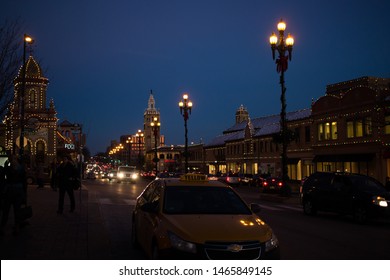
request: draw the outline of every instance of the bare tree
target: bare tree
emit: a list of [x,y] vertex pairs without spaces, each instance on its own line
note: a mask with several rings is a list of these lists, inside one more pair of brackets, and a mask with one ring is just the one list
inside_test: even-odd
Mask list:
[[16,76],[17,76],[17,72],[22,62],[22,58],[21,54],[23,43],[22,25],[19,20],[10,21],[6,20],[0,27],[0,119],[5,115],[7,107],[13,98],[13,82]]

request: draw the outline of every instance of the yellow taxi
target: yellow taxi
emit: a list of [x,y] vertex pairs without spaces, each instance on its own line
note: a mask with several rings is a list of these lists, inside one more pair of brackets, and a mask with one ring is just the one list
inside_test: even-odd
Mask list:
[[151,182],[137,198],[136,205],[132,215],[132,243],[144,250],[148,257],[152,259],[242,259],[280,259],[279,243],[271,228],[256,214],[260,209],[259,205],[253,203],[249,207],[231,187],[221,182],[208,180],[206,175],[196,174],[186,174],[178,178],[159,178]]

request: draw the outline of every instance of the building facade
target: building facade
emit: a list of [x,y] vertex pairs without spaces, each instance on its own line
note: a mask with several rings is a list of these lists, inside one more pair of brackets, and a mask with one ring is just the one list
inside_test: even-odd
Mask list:
[[160,134],[160,126],[151,126],[152,122],[155,123],[161,123],[160,114],[159,110],[156,107],[156,105],[154,97],[152,91],[151,92],[148,101],[148,106],[145,110],[144,113],[144,126],[145,148],[145,152],[149,151],[153,149],[157,146],[159,146],[165,143],[161,143]]
[[[23,141],[25,162],[29,167],[39,164],[43,164],[47,166],[56,156],[57,148],[57,113],[54,107],[54,101],[50,100],[48,107],[46,103],[46,93],[49,80],[43,76],[41,68],[32,56],[29,56],[26,65],[25,78],[21,77],[23,72],[21,67],[17,76],[14,81],[14,100],[10,105],[4,121],[5,125],[5,149],[13,153],[17,153],[20,148],[21,122],[23,122],[24,132],[24,137]],[[20,111],[24,109],[24,118],[22,121]],[[22,109],[21,100],[23,91],[24,105]],[[25,83],[23,87],[23,79]]]
[[[287,113],[287,125],[290,137],[287,151],[289,179],[300,180],[316,171],[343,171],[369,175],[384,183],[390,172],[390,79],[370,77],[362,77],[357,79],[327,86],[326,94],[313,103],[310,108]],[[236,112],[236,123],[204,146],[205,165],[208,173],[227,172],[234,172],[254,174],[270,174],[274,176],[281,176],[281,147],[278,135],[280,135],[280,115],[274,115],[251,119],[245,108],[241,105]]]
[[364,174],[374,177],[383,182],[390,174],[389,152],[390,148],[390,79],[386,79],[370,77],[364,77],[353,80],[327,86],[326,95],[317,100],[312,107],[312,125],[313,133],[312,137],[313,159],[316,171],[343,171]]

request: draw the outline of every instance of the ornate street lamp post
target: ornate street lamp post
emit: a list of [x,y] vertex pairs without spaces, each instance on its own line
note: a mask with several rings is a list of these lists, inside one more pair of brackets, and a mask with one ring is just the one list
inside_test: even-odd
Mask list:
[[279,33],[279,44],[278,39],[274,32],[270,37],[270,41],[272,52],[273,61],[275,58],[275,51],[279,52],[278,53],[278,57],[276,60],[276,69],[279,74],[280,72],[281,96],[281,109],[280,118],[282,149],[282,178],[284,186],[288,178],[287,157],[287,147],[288,143],[287,134],[286,109],[286,102],[285,93],[286,91],[284,77],[284,72],[287,71],[288,65],[288,60],[292,61],[291,60],[292,56],[292,51],[294,40],[289,33],[287,37],[288,38],[284,38],[284,32],[286,28],[286,24],[281,20],[277,26]]
[[183,116],[184,120],[185,134],[185,148],[184,152],[185,162],[185,173],[189,172],[188,171],[188,134],[187,121],[189,117],[189,114],[191,114],[191,109],[193,105],[191,101],[188,99],[189,97],[187,93],[185,93],[184,95],[183,93],[183,98],[179,103],[180,111]]
[[24,34],[23,43],[24,41],[23,48],[23,56],[22,77],[22,85],[20,97],[20,131],[21,129],[20,135],[19,144],[20,150],[19,149],[20,160],[24,160],[24,130],[25,100],[25,96],[26,74],[26,52],[27,44],[31,44],[34,42],[33,41],[32,37],[31,37],[26,34]]
[[138,168],[140,171],[142,166],[141,159],[141,138],[145,135],[141,132],[140,128],[136,134],[137,139],[138,137]]
[[157,176],[158,168],[158,163],[159,161],[157,153],[157,148],[158,134],[159,128],[161,124],[158,120],[158,118],[156,117],[154,117],[152,123],[151,121],[151,126],[153,130],[155,141],[155,153],[153,161],[155,162],[155,170]]

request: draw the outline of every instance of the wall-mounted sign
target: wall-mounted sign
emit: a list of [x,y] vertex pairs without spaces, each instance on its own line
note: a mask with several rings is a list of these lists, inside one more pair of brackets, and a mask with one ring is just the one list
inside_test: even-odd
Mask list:
[[71,144],[67,143],[65,144],[64,145],[65,149],[74,150],[75,149],[75,145],[70,143]]

